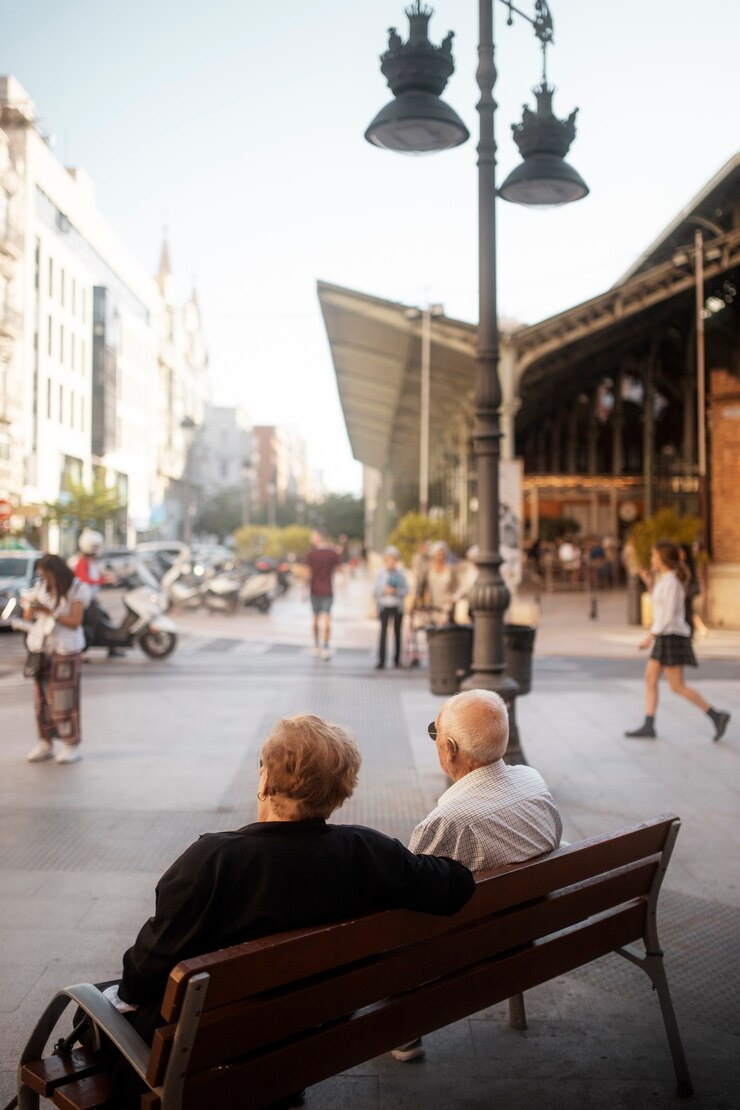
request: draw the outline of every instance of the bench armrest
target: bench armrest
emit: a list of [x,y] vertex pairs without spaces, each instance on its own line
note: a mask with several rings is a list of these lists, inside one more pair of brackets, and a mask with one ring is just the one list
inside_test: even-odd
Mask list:
[[63,1011],[71,1001],[75,1002],[109,1038],[140,1076],[144,1080],[149,1059],[150,1049],[139,1035],[96,986],[88,982],[68,987],[56,994],[39,1019],[26,1045],[21,1058],[21,1065],[41,1058],[48,1040]]

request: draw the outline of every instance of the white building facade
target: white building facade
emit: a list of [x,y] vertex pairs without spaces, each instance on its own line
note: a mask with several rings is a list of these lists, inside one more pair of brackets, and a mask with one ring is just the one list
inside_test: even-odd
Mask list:
[[[15,529],[33,533],[48,503],[62,500],[75,485],[90,489],[96,481],[116,491],[127,508],[118,525],[110,524],[108,542],[133,542],[138,534],[176,534],[182,498],[176,493],[187,463],[181,423],[186,414],[198,423],[208,394],[208,362],[196,303],[177,306],[170,273],[153,278],[140,267],[96,208],[94,187],[83,171],[64,168],[37,129],[33,103],[14,77],[0,77],[0,496],[15,507]],[[66,548],[75,538],[55,535],[53,527],[36,538],[50,549]]]

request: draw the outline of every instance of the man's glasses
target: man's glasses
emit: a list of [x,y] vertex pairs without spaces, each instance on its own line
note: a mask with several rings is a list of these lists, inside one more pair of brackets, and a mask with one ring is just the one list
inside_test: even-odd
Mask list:
[[427,731],[429,736],[433,742],[436,742],[437,735],[436,722],[432,721],[427,727]]

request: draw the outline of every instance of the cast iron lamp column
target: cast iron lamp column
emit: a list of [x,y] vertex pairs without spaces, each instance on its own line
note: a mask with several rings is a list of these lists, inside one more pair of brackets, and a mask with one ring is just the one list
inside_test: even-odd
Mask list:
[[[474,444],[478,484],[479,575],[470,599],[475,618],[472,674],[464,686],[496,690],[508,703],[513,722],[513,703],[519,685],[505,673],[503,618],[511,597],[500,573],[502,559],[499,548],[499,484],[501,387],[498,373],[499,347],[497,304],[495,203],[496,198],[494,121],[496,108],[493,91],[497,75],[494,63],[493,0],[479,0],[479,28],[478,67],[480,138],[478,149],[479,185],[479,323],[476,359]],[[453,69],[450,32],[438,48],[429,43],[427,25],[432,12],[416,0],[406,11],[410,25],[409,40],[404,44],[393,27],[389,33],[389,48],[381,58],[381,68],[396,98],[369,125],[364,137],[373,144],[402,152],[425,153],[461,145],[470,135],[454,111],[439,98]],[[509,0],[500,0],[508,10],[510,24],[515,13],[531,24],[543,48],[543,82],[536,91],[537,111],[525,108],[522,123],[513,128],[515,140],[525,161],[508,176],[498,193],[505,199],[527,205],[555,205],[580,199],[589,193],[584,181],[563,159],[575,135],[575,112],[564,122],[552,114],[552,89],[547,86],[544,62],[546,49],[553,36],[552,21],[546,0],[534,0],[534,19],[515,8]]]
[[183,538],[183,543],[190,545],[192,536],[192,508],[191,503],[192,481],[192,453],[194,438],[197,426],[192,418],[187,414],[179,424],[182,431],[185,450],[184,493]]

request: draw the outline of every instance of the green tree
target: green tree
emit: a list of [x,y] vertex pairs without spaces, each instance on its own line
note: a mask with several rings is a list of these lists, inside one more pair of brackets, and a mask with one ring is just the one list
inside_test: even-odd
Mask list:
[[121,498],[117,489],[106,486],[103,479],[99,478],[94,481],[91,491],[82,484],[68,479],[66,489],[57,501],[45,504],[45,519],[81,530],[87,526],[103,532],[110,521],[119,526],[127,513],[127,501]]
[[282,529],[281,538],[282,550],[281,554],[286,555],[293,554],[301,558],[309,549],[311,531],[310,527],[298,524],[293,524]]
[[461,551],[461,544],[454,538],[449,521],[445,518],[432,519],[416,512],[408,512],[402,517],[397,526],[388,538],[389,544],[396,546],[401,554],[402,561],[408,565],[420,544],[426,541],[444,540],[454,550]]
[[309,506],[309,516],[327,535],[335,538],[343,534],[351,538],[358,539],[364,536],[364,499],[348,493],[329,493],[323,499]]
[[680,515],[674,510],[665,508],[639,522],[632,527],[631,534],[639,562],[646,569],[649,565],[651,548],[660,541],[670,541],[677,544],[692,544],[702,531],[702,521],[692,514]]
[[207,502],[200,507],[194,521],[195,533],[205,533],[218,536],[219,543],[238,528],[242,519],[242,503],[240,490],[236,488],[229,488],[221,491],[210,497]]
[[234,538],[238,553],[244,557],[253,559],[262,556],[281,558],[290,554],[301,556],[307,551],[310,545],[310,527],[292,524],[284,528],[271,528],[260,525],[252,525],[237,529],[234,534]]

